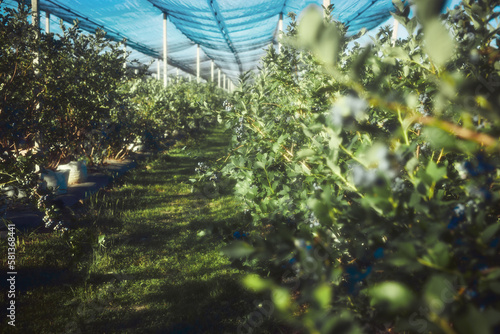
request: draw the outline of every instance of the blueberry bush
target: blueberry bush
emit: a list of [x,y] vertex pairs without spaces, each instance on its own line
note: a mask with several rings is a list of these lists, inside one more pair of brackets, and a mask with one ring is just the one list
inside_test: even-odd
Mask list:
[[172,139],[181,136],[193,136],[202,134],[216,122],[214,110],[221,105],[224,98],[224,92],[211,83],[201,84],[187,81],[179,78],[165,89],[162,82],[150,78],[130,80],[124,83],[119,89],[123,103],[115,110],[112,120],[125,130],[118,137],[127,142],[127,139],[132,141],[138,139],[150,145],[156,145],[160,139]]
[[[491,333],[500,331],[500,278],[499,163],[500,57],[497,1],[465,0],[457,7],[440,15],[444,1],[415,0],[411,7],[407,1],[395,0],[393,15],[408,32],[408,38],[393,41],[391,27],[380,28],[369,45],[362,46],[357,39],[364,34],[350,35],[347,27],[331,18],[331,6],[322,13],[313,9],[304,14],[300,22],[292,20],[279,53],[270,47],[258,75],[247,74],[219,116],[233,134],[231,153],[206,173],[235,180],[234,193],[241,198],[249,221],[258,229],[226,248],[228,255],[261,261],[262,270],[245,278],[244,285],[267,295],[272,303],[265,315],[280,315],[297,327],[311,333],[379,333],[394,332],[417,333]],[[259,332],[257,321],[250,315],[241,333]]]
[[82,33],[77,22],[69,28],[61,22],[62,33],[56,35],[43,33],[33,27],[30,21],[30,7],[23,1],[18,1],[18,8],[0,7],[0,46],[1,50],[0,69],[0,216],[4,215],[7,209],[18,202],[17,197],[26,198],[47,214],[46,223],[51,226],[55,224],[56,209],[50,203],[50,193],[40,187],[39,172],[47,168],[54,168],[62,162],[85,159],[91,164],[98,164],[108,157],[120,158],[125,156],[135,144],[157,149],[165,139],[177,139],[181,136],[198,136],[215,121],[212,110],[222,104],[224,94],[212,84],[202,84],[198,85],[182,82],[164,88],[159,82],[148,78],[145,66],[136,66],[129,68],[123,66],[128,56],[123,50],[121,43],[109,42],[104,31],[98,30],[93,34]]

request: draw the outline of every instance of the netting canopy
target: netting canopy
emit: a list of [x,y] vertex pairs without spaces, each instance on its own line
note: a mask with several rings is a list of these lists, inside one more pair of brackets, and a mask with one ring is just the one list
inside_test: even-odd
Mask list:
[[[180,70],[184,73],[197,74],[196,58],[198,50],[200,54],[200,77],[210,81],[212,70],[212,63],[234,82],[245,71],[255,69],[267,46],[277,41],[279,16],[283,14],[285,28],[289,22],[288,13],[293,12],[297,14],[310,5],[322,6],[324,0],[39,0],[39,9],[69,23],[79,20],[81,29],[93,33],[98,27],[107,33],[108,38],[118,41],[126,40],[128,50],[133,49],[132,58],[151,65],[151,70],[156,71],[154,62],[163,59],[163,22],[165,13],[167,18],[168,64],[169,72]],[[393,8],[392,0],[331,0],[334,7],[333,17],[349,25],[349,32],[354,33],[362,28],[373,29],[388,19]],[[5,0],[6,5],[15,6],[15,0]],[[52,32],[56,32],[58,26],[53,24]],[[25,0],[28,5],[32,0]]]

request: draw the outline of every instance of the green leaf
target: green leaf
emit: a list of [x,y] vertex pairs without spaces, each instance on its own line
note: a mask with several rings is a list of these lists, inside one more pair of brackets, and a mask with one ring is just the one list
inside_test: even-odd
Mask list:
[[450,33],[443,25],[439,20],[436,19],[431,21],[426,25],[424,30],[425,38],[425,44],[424,48],[426,52],[434,63],[439,67],[444,66],[450,59],[453,55],[455,46],[453,40],[450,35]]
[[460,334],[489,334],[493,333],[492,328],[490,328],[489,323],[486,317],[482,314],[473,306],[469,304],[465,313],[456,319],[456,327],[460,329]]
[[496,280],[500,279],[500,268],[497,268],[493,270],[486,276],[485,280]]
[[368,293],[371,298],[371,306],[384,307],[388,312],[392,313],[403,312],[408,309],[415,299],[414,293],[407,287],[401,283],[393,281],[388,281],[376,285],[368,289]]
[[222,248],[222,252],[227,256],[233,258],[241,258],[249,255],[253,253],[255,250],[251,245],[243,241],[235,241]]
[[274,287],[271,296],[273,302],[278,309],[282,311],[286,311],[290,308],[291,304],[291,299],[289,291],[287,289],[280,287]]
[[313,294],[314,298],[317,302],[320,307],[320,308],[325,309],[330,305],[332,294],[332,290],[330,284],[326,283],[323,283],[317,287],[314,291]]
[[396,8],[397,8],[399,12],[403,12],[404,10],[404,2],[400,0],[392,0],[392,2]]
[[335,25],[330,24],[324,31],[318,44],[316,47],[316,52],[321,61],[322,60],[326,67],[332,67],[336,64],[338,57],[340,49],[341,36],[339,31]]
[[485,229],[481,234],[481,240],[485,243],[486,243],[492,239],[498,231],[500,228],[500,222],[495,222],[497,223],[492,224]]
[[418,23],[415,17],[414,17],[408,21],[406,25],[406,30],[407,28],[408,33],[410,36],[414,34],[415,28],[416,28]]
[[447,132],[441,129],[434,127],[425,127],[422,132],[422,136],[430,143],[433,148],[438,149],[444,148],[447,149],[452,149],[456,147],[456,138],[451,135]]
[[299,159],[300,160],[310,156],[313,156],[315,153],[315,151],[311,149],[304,149],[297,152],[297,159]]
[[266,280],[255,274],[251,274],[246,276],[243,278],[243,285],[250,289],[255,290],[253,291],[260,292],[266,290],[272,287],[272,283],[270,281]]
[[428,254],[422,257],[422,261],[419,261],[423,264],[435,268],[446,269],[450,261],[450,255],[447,244],[441,242],[437,242],[433,247],[428,250]]
[[426,284],[424,290],[424,299],[427,304],[432,312],[438,314],[442,313],[445,307],[453,301],[456,294],[456,290],[451,280],[443,275],[433,275]]
[[416,12],[417,16],[421,22],[425,22],[436,19],[441,12],[446,2],[445,0],[415,0],[416,8]]
[[304,46],[311,46],[315,44],[318,40],[320,32],[323,26],[323,18],[320,12],[311,8],[305,12],[302,18],[298,27],[298,35],[299,43]]
[[417,157],[412,157],[407,163],[405,167],[409,174],[412,175],[419,163],[419,159],[415,158]]
[[398,245],[398,253],[406,256],[410,258],[416,258],[417,254],[414,244],[409,242],[404,242]]
[[438,167],[436,163],[432,160],[430,160],[426,170],[426,173],[431,177],[433,182],[435,183],[441,180],[446,177],[447,173],[447,168],[446,166],[440,167]]
[[257,168],[263,169],[265,170],[266,169],[265,164],[261,161],[256,161],[254,165]]
[[405,60],[409,59],[409,56],[407,51],[400,47],[393,47],[389,49],[388,56],[396,58],[403,60]]

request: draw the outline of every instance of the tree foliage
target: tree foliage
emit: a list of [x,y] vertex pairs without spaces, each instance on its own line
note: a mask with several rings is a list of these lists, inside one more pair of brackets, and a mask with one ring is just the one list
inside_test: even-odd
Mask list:
[[[314,10],[304,14],[300,23],[292,22],[280,53],[271,48],[262,63],[262,71],[252,79],[244,75],[232,101],[233,108],[220,114],[228,127],[234,130],[232,152],[219,168],[223,175],[237,180],[235,191],[244,201],[252,221],[263,233],[251,235],[238,243],[250,258],[260,259],[267,269],[262,276],[249,276],[244,284],[258,291],[269,291],[276,310],[293,324],[312,333],[349,333],[393,331],[447,333],[491,333],[497,331],[500,308],[500,269],[498,259],[500,245],[498,151],[500,96],[499,92],[500,72],[498,16],[494,1],[463,1],[460,6],[442,15],[436,15],[435,2],[415,0],[418,16],[409,18],[409,3],[395,1],[394,17],[410,32],[406,39],[392,42],[390,27],[381,28],[368,46],[361,46],[357,41],[358,36],[348,36],[344,25],[330,19],[331,6],[324,15]],[[238,247],[230,247],[227,254],[238,254]]]

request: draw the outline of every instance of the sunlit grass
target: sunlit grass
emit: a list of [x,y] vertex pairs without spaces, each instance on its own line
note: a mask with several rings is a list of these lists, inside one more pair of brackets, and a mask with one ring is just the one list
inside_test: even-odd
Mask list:
[[[193,178],[198,160],[209,161],[223,156],[227,139],[222,131],[216,131],[202,141],[183,144],[144,163],[130,173],[114,188],[103,191],[86,201],[88,214],[79,221],[80,227],[71,231],[68,235],[42,234],[21,235],[18,251],[19,273],[21,295],[17,298],[18,314],[16,330],[20,332],[53,333],[73,332],[92,333],[134,332],[189,333],[235,333],[245,317],[255,310],[253,302],[257,297],[241,287],[239,282],[244,272],[231,266],[230,260],[221,254],[221,248],[232,239],[232,234],[241,224],[240,209],[237,200],[228,195],[210,199],[192,194],[189,179]],[[259,333],[266,333],[271,324],[267,323],[259,327]]]

